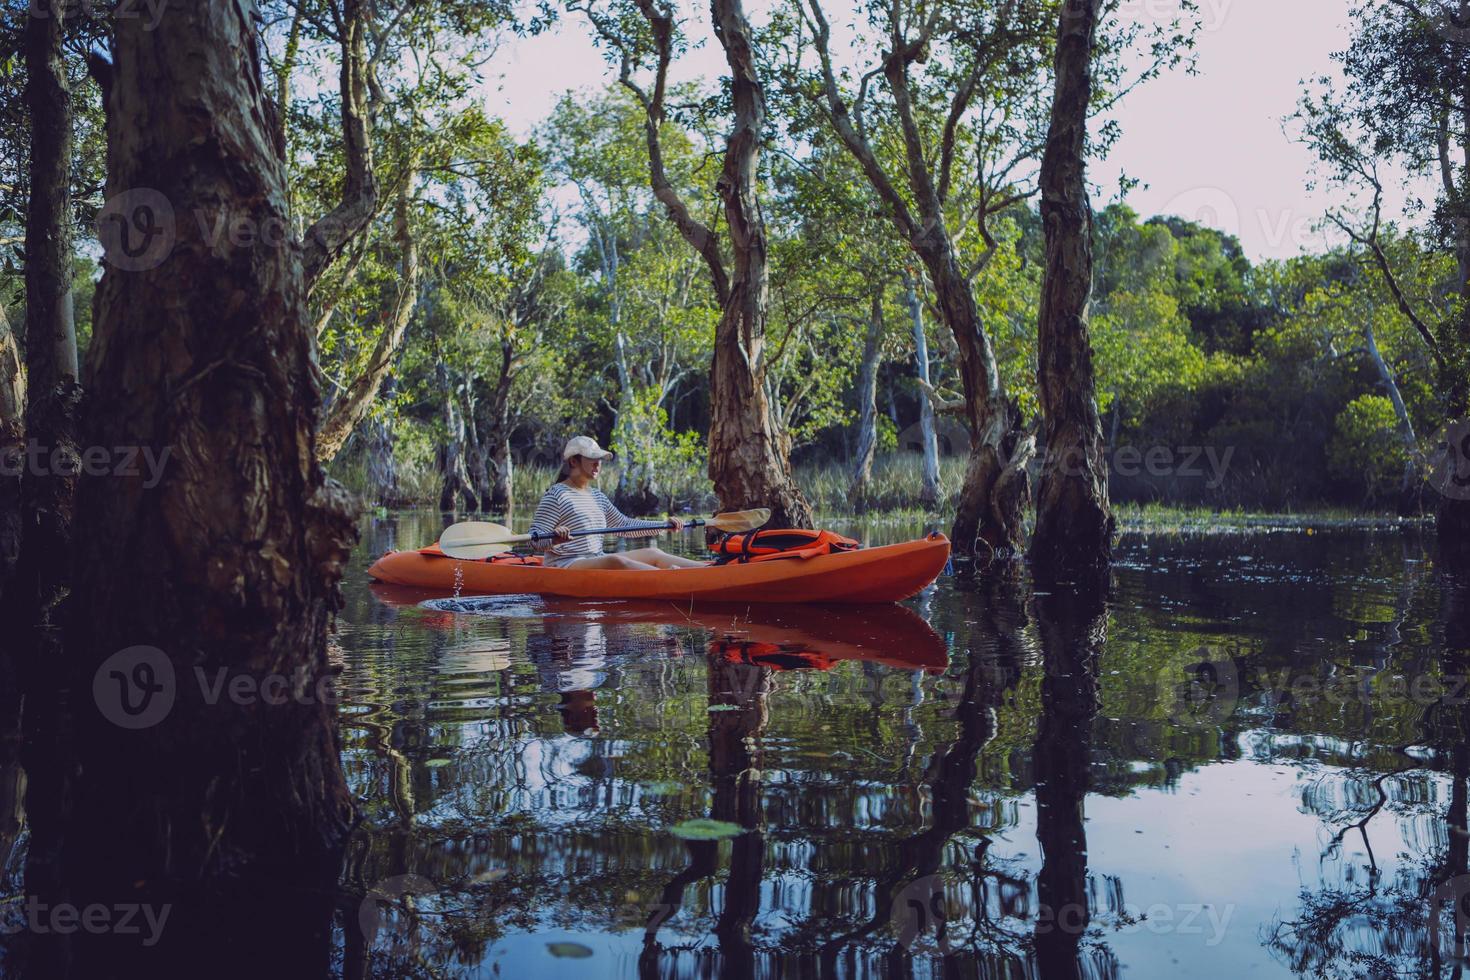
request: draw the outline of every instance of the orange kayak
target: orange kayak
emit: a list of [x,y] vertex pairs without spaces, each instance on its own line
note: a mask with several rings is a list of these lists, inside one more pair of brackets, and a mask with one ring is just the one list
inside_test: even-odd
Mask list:
[[948,562],[950,543],[944,535],[936,533],[922,539],[899,544],[817,556],[693,568],[640,571],[559,569],[499,562],[454,560],[433,547],[417,551],[389,552],[372,565],[368,575],[380,582],[431,590],[446,594],[540,594],[592,599],[650,599],[684,601],[782,603],[893,603],[913,596],[935,580]]

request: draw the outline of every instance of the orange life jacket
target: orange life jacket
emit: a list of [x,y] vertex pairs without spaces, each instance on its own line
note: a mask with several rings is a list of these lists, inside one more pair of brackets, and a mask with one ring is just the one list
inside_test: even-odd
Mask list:
[[713,541],[708,547],[717,556],[714,564],[739,563],[793,558],[804,559],[820,555],[856,550],[861,547],[858,541],[824,530],[788,529],[763,529],[743,534],[729,534]]

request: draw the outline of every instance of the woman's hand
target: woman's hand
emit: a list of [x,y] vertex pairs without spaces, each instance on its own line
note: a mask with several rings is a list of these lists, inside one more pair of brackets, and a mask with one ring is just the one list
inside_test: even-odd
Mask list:
[[669,528],[674,534],[683,531],[685,522],[681,518],[675,517],[669,517]]
[[554,528],[552,534],[554,544],[563,544],[569,542],[572,538],[570,527],[563,525]]

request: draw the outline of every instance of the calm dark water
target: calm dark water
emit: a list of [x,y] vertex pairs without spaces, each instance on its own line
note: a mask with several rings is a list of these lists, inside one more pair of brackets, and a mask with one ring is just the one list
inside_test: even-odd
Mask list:
[[[437,602],[352,579],[338,639],[345,658],[344,764],[365,815],[342,882],[373,938],[342,917],[342,971],[348,975],[593,976],[803,975],[1081,977],[1457,976],[1455,898],[1470,889],[1466,858],[1467,629],[1434,572],[1429,543],[1411,534],[1293,533],[1125,539],[1110,602],[1033,591],[1024,583],[978,589],[947,579],[903,607],[880,610],[687,610],[514,597]],[[402,515],[370,522],[358,568],[389,547],[415,547],[437,536],[438,515]],[[877,543],[917,536],[921,526],[841,527]],[[715,827],[718,839],[687,839],[691,820]],[[1451,898],[1436,921],[1435,894]]]

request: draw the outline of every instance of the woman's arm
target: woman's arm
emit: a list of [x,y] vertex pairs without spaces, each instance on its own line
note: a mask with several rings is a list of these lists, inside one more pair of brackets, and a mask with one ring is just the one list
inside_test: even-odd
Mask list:
[[569,506],[566,502],[563,495],[552,490],[544,494],[539,503],[530,529],[533,534],[546,536],[531,540],[532,547],[538,551],[545,551],[552,547],[553,543],[551,536],[557,528],[567,525],[571,515]]
[[[624,515],[599,489],[597,493],[602,508],[603,514],[609,528],[622,528],[642,524],[647,522],[637,521]],[[660,527],[642,531],[631,532],[620,536],[627,538],[653,537],[662,533],[665,529]]]

